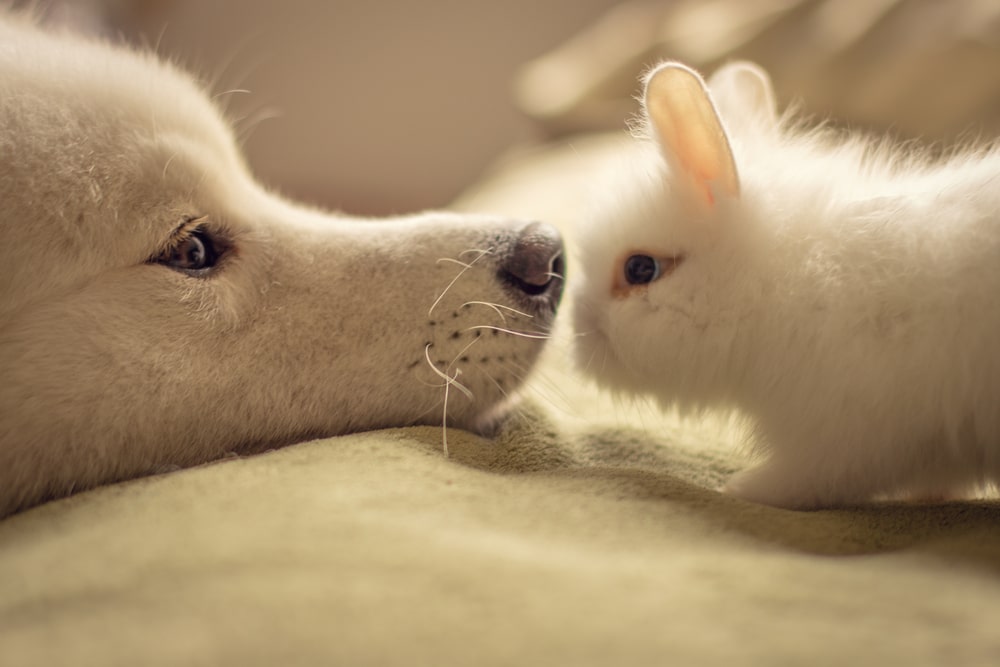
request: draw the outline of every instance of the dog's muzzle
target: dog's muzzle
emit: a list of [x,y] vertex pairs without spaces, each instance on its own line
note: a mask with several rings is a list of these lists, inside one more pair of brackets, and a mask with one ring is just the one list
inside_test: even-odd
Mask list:
[[533,222],[523,228],[506,254],[500,258],[500,277],[518,300],[539,314],[554,314],[562,295],[565,279],[565,263],[562,237],[557,229],[547,223]]

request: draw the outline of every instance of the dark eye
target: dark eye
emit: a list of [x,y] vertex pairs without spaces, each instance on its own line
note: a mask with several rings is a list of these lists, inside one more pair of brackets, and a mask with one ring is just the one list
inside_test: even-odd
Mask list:
[[628,283],[634,285],[640,285],[647,284],[655,280],[660,276],[661,270],[659,262],[655,259],[646,255],[632,255],[626,260],[624,268],[625,278]]
[[202,274],[216,265],[220,255],[219,249],[210,234],[204,228],[199,227],[182,239],[177,245],[160,255],[155,261],[174,269],[195,275]]

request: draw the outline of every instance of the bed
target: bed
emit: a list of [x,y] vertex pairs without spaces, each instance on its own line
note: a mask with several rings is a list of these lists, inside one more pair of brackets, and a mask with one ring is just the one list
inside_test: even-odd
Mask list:
[[[749,464],[735,423],[725,414],[688,421],[638,402],[614,400],[574,375],[566,327],[560,328],[525,390],[523,401],[494,440],[451,429],[446,457],[440,427],[399,428],[306,442],[283,449],[108,486],[56,501],[0,521],[0,665],[373,665],[378,664],[471,665],[996,664],[1000,659],[1000,504],[994,499],[934,504],[877,503],[857,508],[798,513],[744,503],[717,490],[729,474]],[[457,210],[494,212],[543,219],[559,226],[572,244],[574,222],[586,213],[583,197],[627,137],[622,130],[585,127],[568,115],[558,123],[549,116],[550,141],[511,150],[452,206]]]

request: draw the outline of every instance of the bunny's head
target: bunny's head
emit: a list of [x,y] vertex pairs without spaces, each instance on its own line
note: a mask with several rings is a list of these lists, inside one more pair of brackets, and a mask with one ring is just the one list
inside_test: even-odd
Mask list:
[[736,63],[722,68],[707,85],[696,72],[680,64],[666,62],[645,76],[644,115],[646,137],[621,168],[594,220],[579,234],[579,265],[585,269],[576,286],[574,309],[579,367],[611,389],[651,393],[667,403],[718,403],[747,363],[757,321],[766,318],[766,293],[774,280],[768,278],[768,240],[764,228],[766,201],[741,183],[740,156],[761,144],[763,134],[776,134],[777,123],[770,84],[765,74],[752,64]]

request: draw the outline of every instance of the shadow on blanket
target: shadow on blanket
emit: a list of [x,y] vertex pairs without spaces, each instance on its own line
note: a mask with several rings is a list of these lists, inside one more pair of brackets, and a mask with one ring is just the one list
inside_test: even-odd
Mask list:
[[[885,502],[857,507],[815,512],[792,512],[750,504],[724,495],[718,490],[726,478],[746,463],[713,448],[695,451],[633,428],[612,428],[563,436],[540,408],[526,407],[494,441],[462,438],[451,449],[451,457],[456,463],[503,475],[547,473],[549,477],[602,482],[601,486],[615,487],[617,497],[643,501],[661,501],[696,514],[720,531],[738,531],[760,541],[806,553],[843,556],[875,554],[925,545],[945,558],[950,550],[942,542],[958,539],[963,545],[955,554],[1000,572],[1000,542],[994,537],[1000,527],[1000,502],[989,500],[936,503]],[[424,442],[429,451],[440,450],[440,440]]]
[[995,633],[1000,595],[1000,507],[994,501],[922,506],[883,504],[850,510],[798,513],[757,506],[726,497],[714,489],[743,462],[711,426],[657,423],[650,429],[568,423],[529,403],[492,442],[457,430],[449,432],[450,460],[443,457],[440,429],[425,427],[388,430],[329,439],[98,489],[39,507],[0,522],[0,659],[2,664],[544,664],[656,664],[667,655],[684,665],[805,660],[819,651],[837,661],[879,663],[942,657],[960,643],[968,655],[984,659],[1000,649]]

